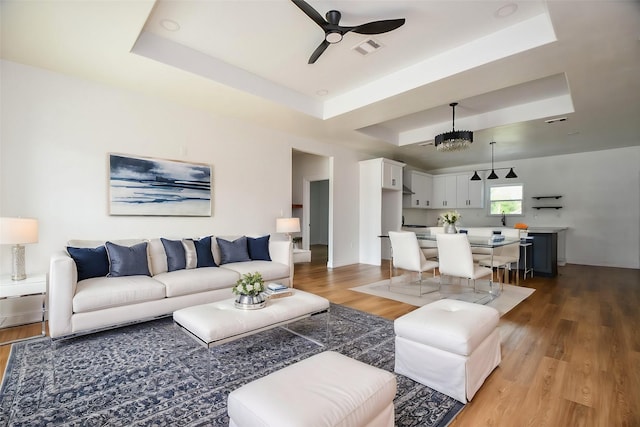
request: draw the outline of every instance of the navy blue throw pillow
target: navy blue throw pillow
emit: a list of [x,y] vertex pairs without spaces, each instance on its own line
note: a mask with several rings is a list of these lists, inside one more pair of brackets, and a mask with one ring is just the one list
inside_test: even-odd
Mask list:
[[248,252],[251,260],[258,260],[271,261],[269,250],[269,240],[270,236],[268,235],[262,237],[256,238],[247,237]]
[[107,255],[106,248],[103,246],[93,248],[85,248],[67,247],[67,251],[75,262],[77,270],[78,281],[96,277],[105,277],[109,272],[109,261]]
[[168,272],[184,269],[186,268],[186,256],[184,247],[181,240],[169,240],[161,237],[161,241],[164,247],[167,259]]
[[118,245],[110,242],[105,243],[109,259],[109,277],[114,277],[140,275],[150,276],[150,274],[147,257],[147,242],[143,242],[130,247]]
[[225,264],[229,263],[251,261],[248,253],[247,242],[247,238],[243,236],[231,242],[217,237],[217,242],[220,250],[221,260],[220,264]]
[[197,260],[197,268],[206,267],[215,267],[219,266],[215,262],[212,252],[211,247],[211,236],[207,236],[198,240],[193,240],[196,252]]

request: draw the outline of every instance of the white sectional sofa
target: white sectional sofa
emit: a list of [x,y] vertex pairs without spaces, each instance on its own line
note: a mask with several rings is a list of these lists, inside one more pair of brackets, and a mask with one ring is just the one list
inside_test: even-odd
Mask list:
[[[262,241],[262,254],[238,260],[231,256],[227,246],[229,242],[239,243],[244,236],[222,237],[225,247],[221,250],[216,237],[211,237],[211,255],[217,266],[199,266],[200,252],[196,253],[192,239],[171,240],[156,238],[148,240],[135,240],[106,242],[77,240],[69,242],[67,250],[52,255],[50,264],[48,297],[49,329],[51,338],[60,338],[168,315],[181,308],[225,299],[233,296],[231,289],[242,274],[260,272],[266,282],[276,281],[292,287],[293,267],[291,242],[286,240],[274,240],[264,236],[253,241]],[[134,258],[141,258],[134,252],[139,249],[143,250],[147,269],[143,274],[127,274],[128,263]],[[165,250],[167,242],[183,242],[185,254],[183,265],[176,266],[173,250]],[[104,267],[102,258],[98,258],[98,268],[86,260],[95,261],[96,256],[101,257],[107,254],[108,272],[95,272]],[[106,248],[117,248],[117,252],[110,253]],[[198,249],[206,251],[206,247],[201,244]],[[87,274],[87,270],[93,270],[93,274]],[[132,257],[126,256],[130,249]]]

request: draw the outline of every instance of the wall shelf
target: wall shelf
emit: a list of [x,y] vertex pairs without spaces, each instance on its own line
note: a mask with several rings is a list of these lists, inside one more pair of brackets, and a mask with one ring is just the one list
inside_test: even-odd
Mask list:
[[[547,204],[541,204],[543,205],[536,206],[532,206],[532,208],[537,210],[544,209],[560,209],[564,206]],[[557,200],[563,197],[561,196],[563,195],[550,195],[548,196],[532,196],[532,199],[539,200],[537,201],[548,199],[552,199]]]

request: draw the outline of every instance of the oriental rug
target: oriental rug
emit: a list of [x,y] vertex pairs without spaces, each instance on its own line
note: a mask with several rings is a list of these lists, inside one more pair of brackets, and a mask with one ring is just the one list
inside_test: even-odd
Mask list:
[[[325,350],[334,350],[365,363],[393,372],[394,364],[394,334],[392,321],[332,303],[329,318],[330,335],[327,335],[326,314],[305,319],[290,326],[295,332],[325,343],[323,347],[282,328],[272,329],[207,350],[179,329],[170,317],[52,343],[49,337],[13,344],[0,392],[0,425],[15,426],[63,425],[76,426],[104,425],[115,426],[228,426],[227,397],[230,392],[246,383]],[[462,403],[397,374],[398,390],[395,401],[396,426],[446,426],[463,407]]]

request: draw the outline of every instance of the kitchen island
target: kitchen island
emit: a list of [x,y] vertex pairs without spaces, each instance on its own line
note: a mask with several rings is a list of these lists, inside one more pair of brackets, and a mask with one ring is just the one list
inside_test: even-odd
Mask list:
[[565,255],[565,232],[568,227],[530,227],[528,230],[528,235],[533,238],[533,252],[532,259],[534,275],[545,277],[553,277],[557,276],[557,266],[566,264]]

